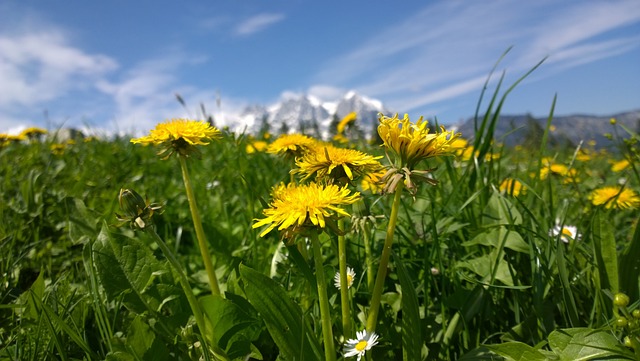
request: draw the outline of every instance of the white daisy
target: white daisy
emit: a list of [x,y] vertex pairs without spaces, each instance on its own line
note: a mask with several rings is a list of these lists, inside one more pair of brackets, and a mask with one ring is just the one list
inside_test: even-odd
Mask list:
[[[354,281],[356,274],[352,268],[348,267],[347,268],[347,283],[348,287],[346,288],[351,288],[352,285]],[[334,284],[338,289],[342,288],[340,286],[340,274],[341,273],[337,272],[334,277]]]
[[352,357],[357,355],[357,361],[360,361],[363,355],[374,346],[378,343],[377,341],[379,336],[373,332],[369,333],[368,331],[364,330],[356,333],[357,339],[349,339],[346,344],[344,350],[344,358]]
[[564,225],[564,226],[557,224],[554,228],[549,231],[550,236],[556,237],[560,236],[561,241],[567,244],[573,240],[577,240],[581,237],[577,232],[577,227],[573,226]]

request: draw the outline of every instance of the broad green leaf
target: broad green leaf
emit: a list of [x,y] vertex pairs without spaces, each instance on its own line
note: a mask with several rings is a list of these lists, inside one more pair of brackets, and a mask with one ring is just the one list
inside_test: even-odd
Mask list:
[[169,354],[168,350],[164,344],[156,335],[150,327],[145,321],[142,316],[136,316],[130,324],[126,341],[126,348],[135,355],[136,359],[152,361],[159,361],[168,360]]
[[629,296],[633,300],[640,298],[640,292],[639,288],[640,280],[640,253],[640,223],[637,223],[633,237],[630,243],[620,256],[619,270],[620,280],[619,278],[620,290]]
[[94,245],[95,261],[101,283],[110,299],[115,299],[124,293],[124,304],[137,313],[142,313],[149,310],[153,311],[159,306],[159,302],[153,305],[148,303],[148,298],[143,294],[151,280],[153,272],[161,270],[159,263],[144,244],[136,239],[119,236],[113,237],[110,233],[108,227],[105,222]]
[[324,359],[320,346],[311,327],[305,319],[299,306],[290,299],[283,288],[273,280],[258,272],[244,265],[240,265],[240,272],[245,285],[245,292],[249,301],[262,316],[269,332],[280,351],[287,359],[305,361],[320,360]]
[[233,302],[218,295],[209,295],[199,299],[202,308],[211,323],[212,329],[213,341],[220,347],[225,350],[226,354],[232,359],[243,358],[252,353],[251,343],[257,339],[261,331],[260,323],[249,312]]
[[601,212],[597,212],[593,221],[593,234],[596,260],[600,277],[601,288],[610,290],[614,294],[619,291],[618,276],[618,264],[615,240],[610,220],[605,217]]
[[511,342],[506,342],[501,344],[489,345],[484,346],[509,361],[544,361],[548,360],[544,354],[532,347],[524,343],[515,341]]
[[500,226],[498,227],[494,227],[487,231],[479,234],[469,241],[463,243],[462,245],[466,247],[476,245],[493,246],[491,247],[499,248],[504,243],[504,247],[518,252],[525,253],[529,253],[529,246],[517,232],[509,230],[506,227]]
[[572,328],[553,331],[548,338],[550,348],[558,355],[561,361],[576,361],[601,359],[634,360],[635,358],[632,352],[622,347],[616,337],[612,335],[610,331],[598,330],[594,330],[586,328]]
[[412,282],[401,260],[394,253],[394,263],[397,268],[397,272],[402,291],[402,340],[403,360],[413,360],[420,361],[422,348],[424,343],[421,328],[421,321],[419,311],[419,305],[416,292]]
[[504,197],[496,191],[494,191],[485,208],[483,214],[483,225],[518,225],[522,223],[522,216],[510,200]]
[[457,264],[457,267],[466,268],[481,277],[480,283],[489,284],[491,280],[492,273],[497,266],[495,273],[495,280],[497,280],[508,286],[513,286],[514,284],[509,268],[508,264],[504,257],[500,257],[497,265],[495,264],[496,260],[495,252],[490,253],[470,260],[462,261]]

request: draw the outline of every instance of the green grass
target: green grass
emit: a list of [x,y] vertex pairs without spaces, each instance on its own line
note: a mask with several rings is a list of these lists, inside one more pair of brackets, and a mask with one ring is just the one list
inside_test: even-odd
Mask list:
[[[338,268],[337,237],[321,234],[323,270],[295,247],[282,247],[275,231],[261,239],[251,226],[269,200],[271,186],[289,181],[290,162],[262,152],[245,153],[250,137],[225,133],[224,138],[201,148],[202,157],[189,160],[192,182],[224,298],[210,296],[177,161],[158,159],[153,148],[131,145],[127,139],[78,141],[53,155],[50,141],[10,144],[0,148],[0,360],[141,360],[236,359],[321,359],[323,341],[314,272],[323,272],[330,281]],[[478,116],[480,135],[473,144],[480,153],[477,158],[447,157],[423,163],[423,169],[433,168],[437,186],[422,185],[414,198],[406,194],[402,198],[377,328],[381,341],[368,353],[373,360],[544,359],[559,355],[570,358],[577,340],[586,340],[607,350],[591,351],[595,357],[637,358],[623,343],[626,335],[638,336],[638,322],[623,328],[615,323],[638,307],[638,249],[640,245],[637,210],[596,208],[588,198],[595,188],[617,184],[624,177],[628,189],[640,190],[640,180],[634,167],[612,173],[610,160],[626,158],[638,161],[637,143],[620,141],[622,153],[603,153],[583,144],[581,148],[551,148],[543,142],[553,122],[551,113],[543,141],[534,147],[506,149],[490,138],[503,101],[497,89],[485,113]],[[363,192],[365,208],[351,214],[372,215],[364,229],[347,233],[347,264],[357,271],[350,304],[355,330],[363,330],[370,299],[364,241],[369,240],[375,266],[381,251],[393,197]],[[156,231],[177,257],[205,311],[208,327],[201,331],[195,323],[177,277],[150,236],[116,224],[119,189],[130,188],[156,202],[166,202],[164,213],[155,217]],[[329,280],[328,291],[337,356],[342,359],[340,294]],[[566,244],[549,232],[557,223],[576,226],[581,238]],[[548,160],[574,170],[574,178],[553,174],[541,178],[540,171]],[[498,189],[504,178],[514,178],[526,185],[526,192],[514,197]],[[611,298],[618,292],[624,292],[632,299],[628,307],[615,307]],[[383,155],[383,148],[358,141],[358,150]],[[363,222],[361,218],[346,221],[347,225]]]

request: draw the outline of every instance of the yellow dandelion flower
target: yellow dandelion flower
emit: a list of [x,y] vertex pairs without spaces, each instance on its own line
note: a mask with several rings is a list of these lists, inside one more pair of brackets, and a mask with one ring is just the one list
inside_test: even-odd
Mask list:
[[511,178],[507,178],[502,181],[499,187],[500,191],[502,192],[516,197],[522,194],[526,193],[526,187],[519,181],[515,179]]
[[348,124],[355,122],[355,121],[357,117],[357,113],[356,112],[352,112],[348,114],[338,123],[338,124],[336,128],[337,134],[342,134],[345,130]]
[[386,170],[382,170],[382,171],[370,173],[363,177],[361,181],[361,187],[363,191],[369,191],[374,194],[377,194],[383,191],[384,185],[381,180],[384,175],[386,174]]
[[629,160],[625,159],[612,163],[611,170],[614,172],[619,172],[624,170],[630,166],[630,164]]
[[287,186],[281,185],[274,188],[270,208],[264,209],[263,213],[266,217],[255,221],[252,228],[256,228],[269,225],[260,235],[262,237],[277,227],[278,231],[284,231],[285,237],[291,238],[309,228],[322,229],[326,227],[327,222],[331,222],[333,217],[348,216],[350,215],[339,206],[355,203],[359,198],[359,193],[350,194],[350,190],[346,187],[341,188],[336,185],[323,186],[316,183],[312,183],[305,185],[290,184]]
[[47,130],[41,128],[35,127],[30,127],[25,129],[19,134],[27,138],[32,139],[40,137],[40,136],[48,133]]
[[335,134],[332,139],[336,142],[345,144],[349,142],[349,139],[342,134]]
[[318,141],[308,136],[296,133],[292,134],[286,134],[279,137],[272,143],[268,146],[267,151],[269,153],[293,157],[301,156],[316,144]]
[[257,140],[259,141],[254,141],[246,146],[246,153],[251,154],[257,152],[262,152],[266,150],[269,144],[265,141]]
[[421,160],[432,157],[452,154],[456,150],[451,146],[454,142],[461,134],[456,134],[452,131],[447,132],[444,127],[441,127],[441,132],[430,133],[427,122],[421,116],[416,123],[412,123],[407,114],[400,120],[397,114],[392,118],[382,115],[379,120],[378,132],[385,146],[390,149],[399,157],[400,164],[398,164],[399,168],[406,167],[410,170]]
[[615,208],[619,209],[636,208],[640,206],[640,196],[633,190],[629,188],[623,188],[620,186],[607,186],[594,190],[591,194],[589,198],[591,200],[592,204],[598,206],[603,205],[608,209]]
[[381,170],[383,168],[378,159],[383,157],[375,157],[353,149],[349,149],[341,148],[330,145],[318,145],[304,155],[296,160],[297,169],[292,172],[303,174],[305,180],[315,175],[316,180],[326,181],[328,183],[346,184],[361,176]]
[[581,149],[577,154],[576,156],[576,160],[584,162],[590,161],[592,159],[592,155],[590,151]]
[[569,183],[577,180],[577,170],[572,168],[571,169],[566,166],[562,164],[552,163],[540,169],[540,179],[544,180],[550,175],[556,175],[564,178],[563,183]]
[[152,144],[162,146],[162,150],[157,154],[166,159],[177,151],[180,155],[187,156],[196,151],[195,145],[207,145],[209,140],[220,139],[220,131],[205,121],[198,121],[183,119],[173,119],[169,121],[157,124],[155,128],[151,130],[150,135],[130,140],[135,144]]
[[66,145],[65,144],[61,144],[57,143],[55,144],[51,144],[50,147],[52,154],[56,155],[60,155],[64,154],[66,147]]

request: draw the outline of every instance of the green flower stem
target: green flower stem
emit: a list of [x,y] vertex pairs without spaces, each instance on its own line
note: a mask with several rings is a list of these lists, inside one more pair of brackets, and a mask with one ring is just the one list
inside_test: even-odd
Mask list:
[[375,280],[374,272],[373,257],[371,249],[370,235],[371,231],[369,224],[365,223],[363,231],[363,237],[365,256],[366,260],[367,276],[367,290],[372,293],[373,289]]
[[396,222],[400,205],[402,191],[404,187],[404,182],[400,181],[395,190],[394,198],[392,208],[386,233],[385,241],[379,265],[371,300],[369,312],[366,327],[367,331],[374,332],[377,324],[377,320],[386,276],[386,273],[390,257]]
[[208,278],[212,294],[216,295],[220,295],[220,291],[216,275],[211,260],[211,256],[209,252],[208,245],[204,232],[200,215],[197,207],[196,200],[190,180],[185,157],[181,156],[178,156],[182,172],[183,179],[185,186],[190,209],[199,246]]
[[[151,235],[160,248],[163,253],[174,269],[178,276],[180,284],[186,296],[200,332],[203,336],[202,340],[207,340],[204,336],[206,331],[203,313],[195,296],[186,276],[179,263],[168,247],[155,231],[152,227],[146,227],[145,230],[149,235]],[[207,345],[203,345],[203,350],[207,351]]]
[[[346,245],[347,241],[344,234],[338,234],[339,269],[340,287],[341,304],[343,335],[346,340],[352,336],[352,325],[350,311],[349,289],[348,285],[347,274]],[[344,218],[340,218],[338,221],[338,228],[340,232],[344,232],[345,226]]]
[[313,256],[315,264],[315,269],[319,302],[321,317],[322,330],[324,343],[325,355],[325,360],[330,361],[335,361],[336,359],[333,337],[332,326],[329,303],[327,293],[327,286],[324,273],[322,253],[320,243],[317,235],[313,234],[311,238],[313,250]]

